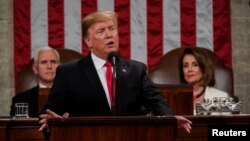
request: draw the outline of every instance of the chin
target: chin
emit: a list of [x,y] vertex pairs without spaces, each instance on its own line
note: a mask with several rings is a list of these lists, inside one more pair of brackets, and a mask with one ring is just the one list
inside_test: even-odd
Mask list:
[[115,49],[110,49],[108,52],[108,53],[115,52],[117,53],[118,51]]
[[187,81],[188,84],[193,85],[197,82],[195,81]]
[[52,82],[54,78],[55,77],[51,78],[46,78],[45,81],[50,82]]

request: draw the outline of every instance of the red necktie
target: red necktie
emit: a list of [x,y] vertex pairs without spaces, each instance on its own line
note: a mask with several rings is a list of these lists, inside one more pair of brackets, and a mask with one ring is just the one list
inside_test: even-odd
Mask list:
[[112,104],[112,68],[110,67],[112,67],[111,63],[107,61],[105,64],[106,68],[107,68],[106,73],[106,78],[108,89],[110,100]]

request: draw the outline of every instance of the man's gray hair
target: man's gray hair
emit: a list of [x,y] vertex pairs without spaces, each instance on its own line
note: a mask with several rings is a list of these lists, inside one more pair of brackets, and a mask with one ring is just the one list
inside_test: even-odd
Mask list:
[[47,46],[40,48],[35,52],[34,58],[33,56],[35,64],[38,60],[39,53],[43,51],[53,51],[56,55],[58,59],[59,60],[60,60],[60,56],[57,50],[51,47]]

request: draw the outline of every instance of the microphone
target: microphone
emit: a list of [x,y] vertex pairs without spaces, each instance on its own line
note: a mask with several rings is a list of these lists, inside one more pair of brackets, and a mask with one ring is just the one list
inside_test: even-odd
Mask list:
[[112,94],[113,100],[111,102],[111,109],[114,115],[116,115],[116,107],[115,109],[116,101],[116,61],[118,60],[118,56],[117,52],[110,52],[108,56],[108,61],[112,64],[113,68],[112,75]]
[[108,60],[113,66],[114,68],[116,65],[116,61],[117,61],[119,56],[118,56],[117,52],[110,52],[108,56]]

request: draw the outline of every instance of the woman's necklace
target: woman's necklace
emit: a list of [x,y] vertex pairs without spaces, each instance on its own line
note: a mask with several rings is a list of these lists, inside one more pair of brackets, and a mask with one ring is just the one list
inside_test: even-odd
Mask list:
[[203,95],[204,95],[206,87],[204,87],[202,91],[200,93],[193,97],[194,101],[198,99]]

